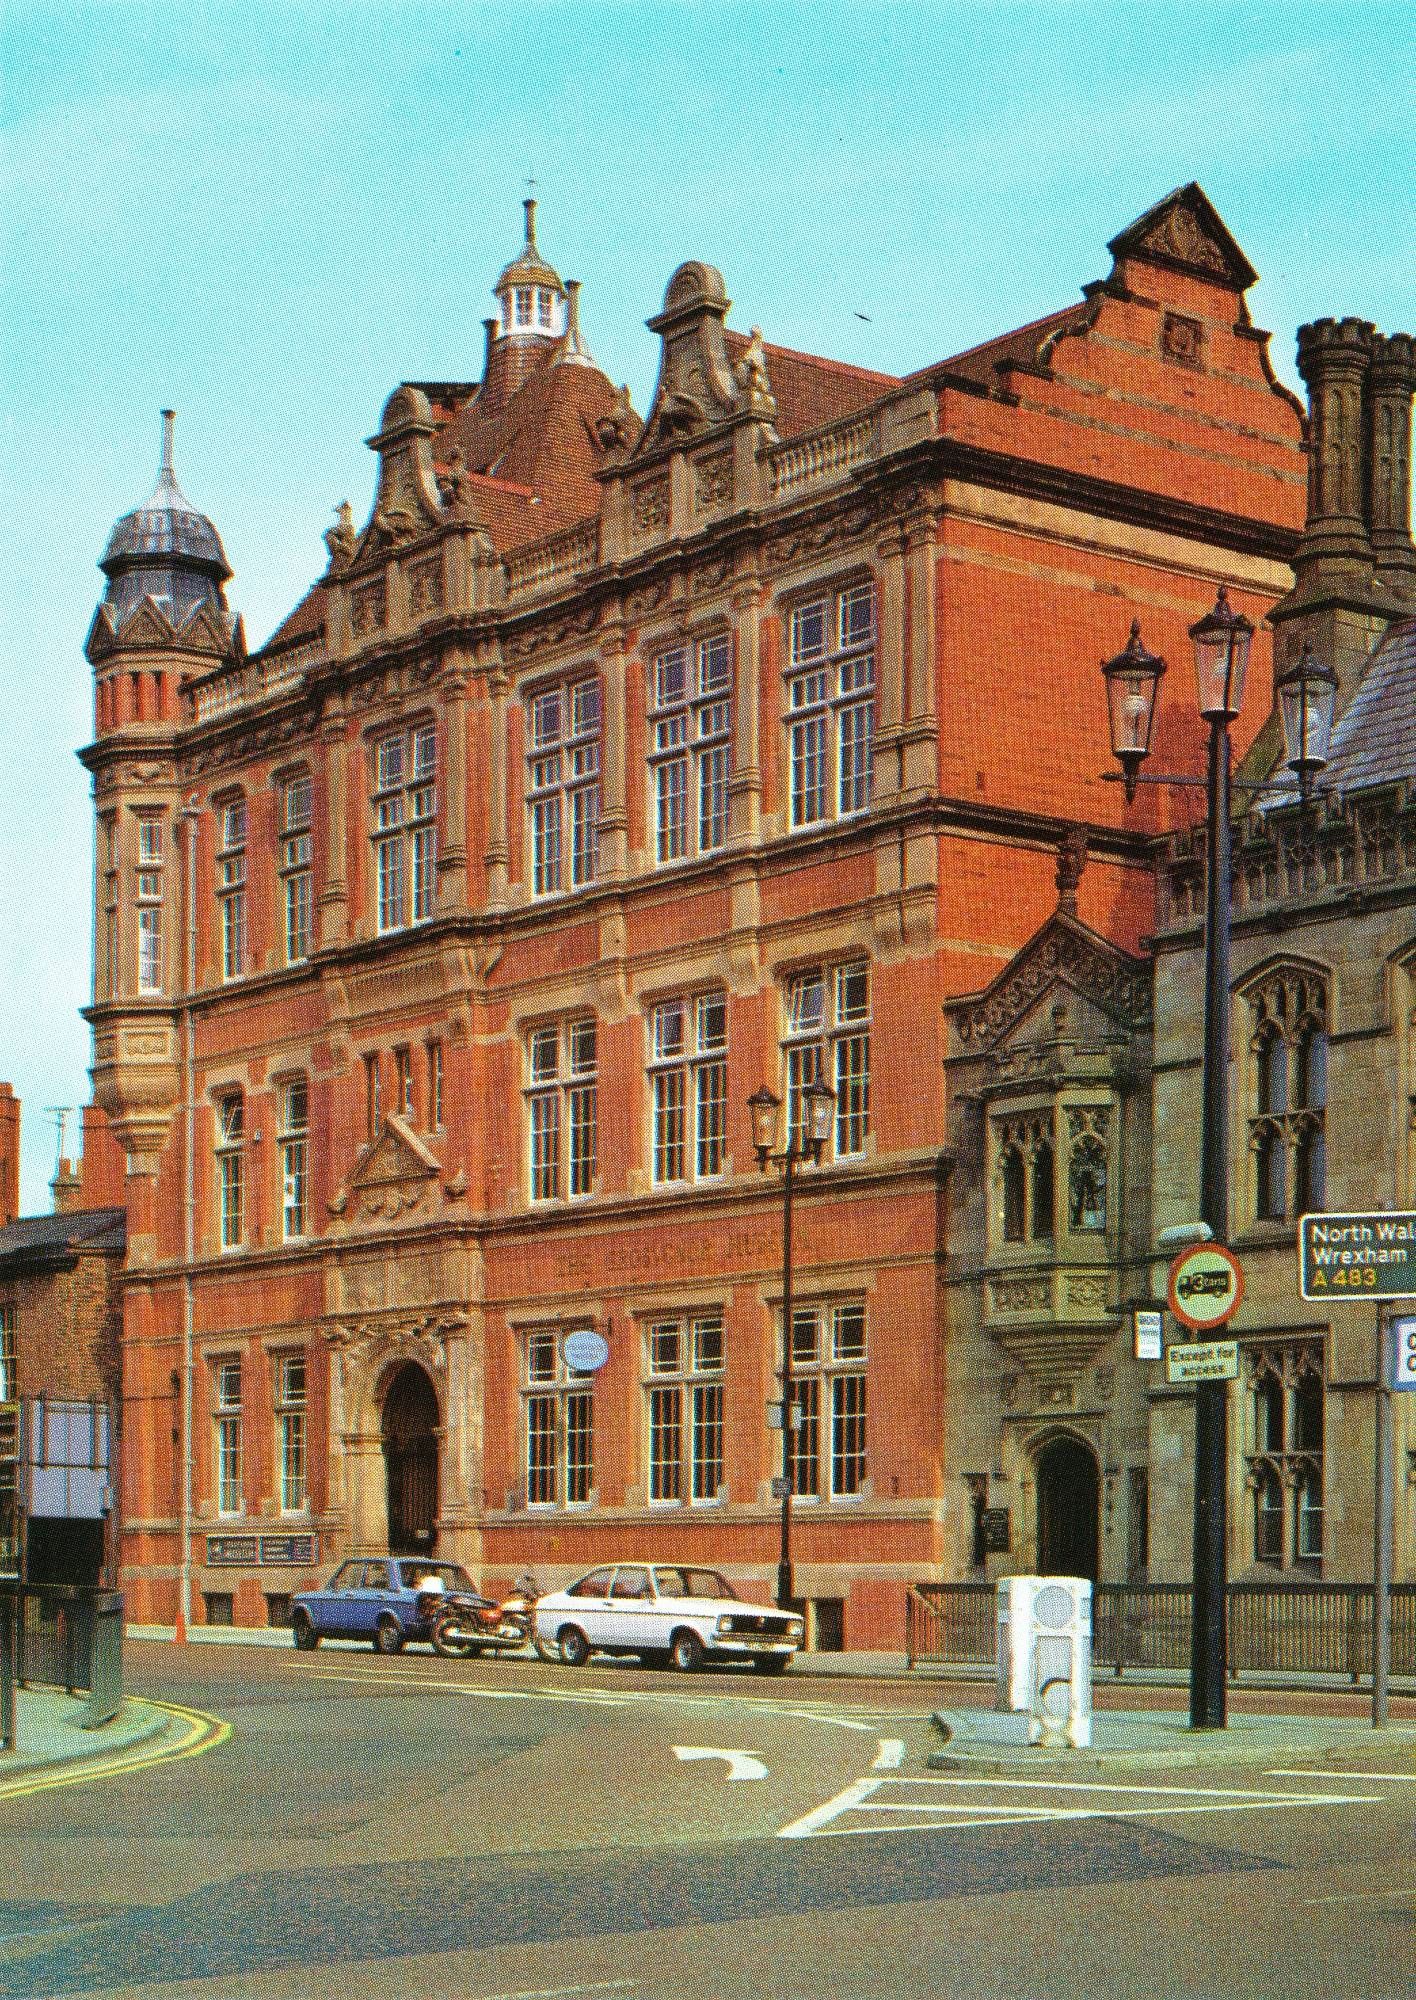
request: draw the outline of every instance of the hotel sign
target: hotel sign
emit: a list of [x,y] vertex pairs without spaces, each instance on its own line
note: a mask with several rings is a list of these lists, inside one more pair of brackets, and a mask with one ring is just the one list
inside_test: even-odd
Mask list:
[[1416,1296],[1416,1212],[1383,1211],[1363,1213],[1319,1213],[1303,1215],[1299,1227],[1300,1293],[1305,1300],[1335,1301],[1411,1297]]

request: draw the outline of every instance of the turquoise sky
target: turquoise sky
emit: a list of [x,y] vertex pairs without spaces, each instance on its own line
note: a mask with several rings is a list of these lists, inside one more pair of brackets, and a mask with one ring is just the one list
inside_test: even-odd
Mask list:
[[374,464],[363,443],[400,378],[475,378],[492,279],[517,246],[527,175],[535,176],[542,248],[563,276],[583,279],[583,327],[594,356],[642,407],[653,385],[655,344],[644,328],[676,263],[697,256],[723,270],[739,327],[759,322],[770,340],[901,373],[1066,304],[1109,267],[1105,241],[1174,186],[1199,179],[1262,276],[1250,303],[1290,384],[1295,326],[1325,313],[1358,313],[1392,332],[1416,322],[1411,8],[1378,0],[1206,5],[1003,0],[912,4],[396,4],[29,4],[0,0],[0,463],[7,530],[0,567],[0,1069],[25,1099],[25,1207],[45,1209],[56,1144],[45,1106],[80,1103],[87,1091],[91,835],[87,780],[72,753],[90,734],[89,672],[80,650],[102,580],[94,566],[112,521],[151,490],[163,404],[177,408],[177,471],[188,496],[215,519],[236,572],[230,595],[258,643],[324,565],[320,533],[344,496],[364,519]]

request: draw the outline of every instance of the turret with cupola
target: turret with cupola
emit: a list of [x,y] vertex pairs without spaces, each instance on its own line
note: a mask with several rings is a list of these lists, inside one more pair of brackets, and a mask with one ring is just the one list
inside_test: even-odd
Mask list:
[[173,465],[173,412],[164,410],[158,479],[150,498],[116,522],[99,565],[108,581],[84,647],[95,676],[95,742],[81,754],[93,777],[97,811],[94,1004],[88,1011],[95,1033],[94,1094],[135,1167],[152,1168],[178,1096],[175,999],[181,985],[179,787],[176,753],[186,683],[244,658],[244,629],[225,604],[225,586],[232,573],[216,528],[180,491]]

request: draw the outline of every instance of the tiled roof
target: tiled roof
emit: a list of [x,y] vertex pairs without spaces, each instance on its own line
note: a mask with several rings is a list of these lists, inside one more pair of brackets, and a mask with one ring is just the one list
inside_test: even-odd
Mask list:
[[1356,694],[1334,729],[1329,763],[1320,780],[1323,788],[1346,792],[1401,780],[1416,781],[1416,617],[1407,617],[1392,626],[1372,654]]
[[962,375],[992,388],[996,386],[999,369],[1011,363],[1027,367],[1037,367],[1042,349],[1059,335],[1083,329],[1093,315],[1093,309],[1089,302],[1079,302],[919,371],[917,379],[925,379],[940,373]]
[[[615,393],[607,378],[594,366],[551,364],[537,369],[502,408],[488,415],[475,400],[455,412],[442,426],[433,445],[436,462],[445,466],[454,447],[462,449],[469,471],[486,475],[504,488],[522,488],[521,494],[499,493],[478,483],[475,502],[500,550],[541,537],[599,510],[600,489],[594,475],[605,459],[594,426],[614,405]],[[539,506],[527,508],[530,495],[538,496]]]
[[39,1264],[62,1265],[81,1250],[122,1254],[126,1243],[126,1210],[121,1207],[108,1207],[21,1218],[0,1229],[0,1267]]
[[[769,381],[778,406],[776,429],[784,439],[830,424],[879,399],[898,387],[901,378],[763,342]],[[725,344],[730,360],[736,362],[750,343],[750,335],[725,329]]]

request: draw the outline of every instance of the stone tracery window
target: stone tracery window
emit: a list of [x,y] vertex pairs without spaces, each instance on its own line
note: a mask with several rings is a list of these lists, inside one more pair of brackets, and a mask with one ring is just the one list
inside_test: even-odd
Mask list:
[[1005,1243],[1051,1240],[1054,1234],[1055,1180],[1054,1127],[1051,1109],[1001,1119],[995,1126],[996,1159],[994,1212],[996,1237]]
[[1313,1572],[1321,1569],[1324,1545],[1324,1377],[1321,1339],[1266,1344],[1248,1351],[1246,1358],[1250,1432],[1246,1454],[1247,1481],[1253,1497],[1253,1553],[1256,1564]]
[[1109,1106],[1067,1108],[1068,1227],[1073,1233],[1106,1232],[1108,1217],[1108,1143],[1111,1116]]
[[1253,1164],[1254,1215],[1261,1220],[1287,1220],[1322,1206],[1325,1186],[1325,1117],[1327,1086],[1327,984],[1320,973],[1279,967],[1249,990],[1253,1079],[1249,1125]]

